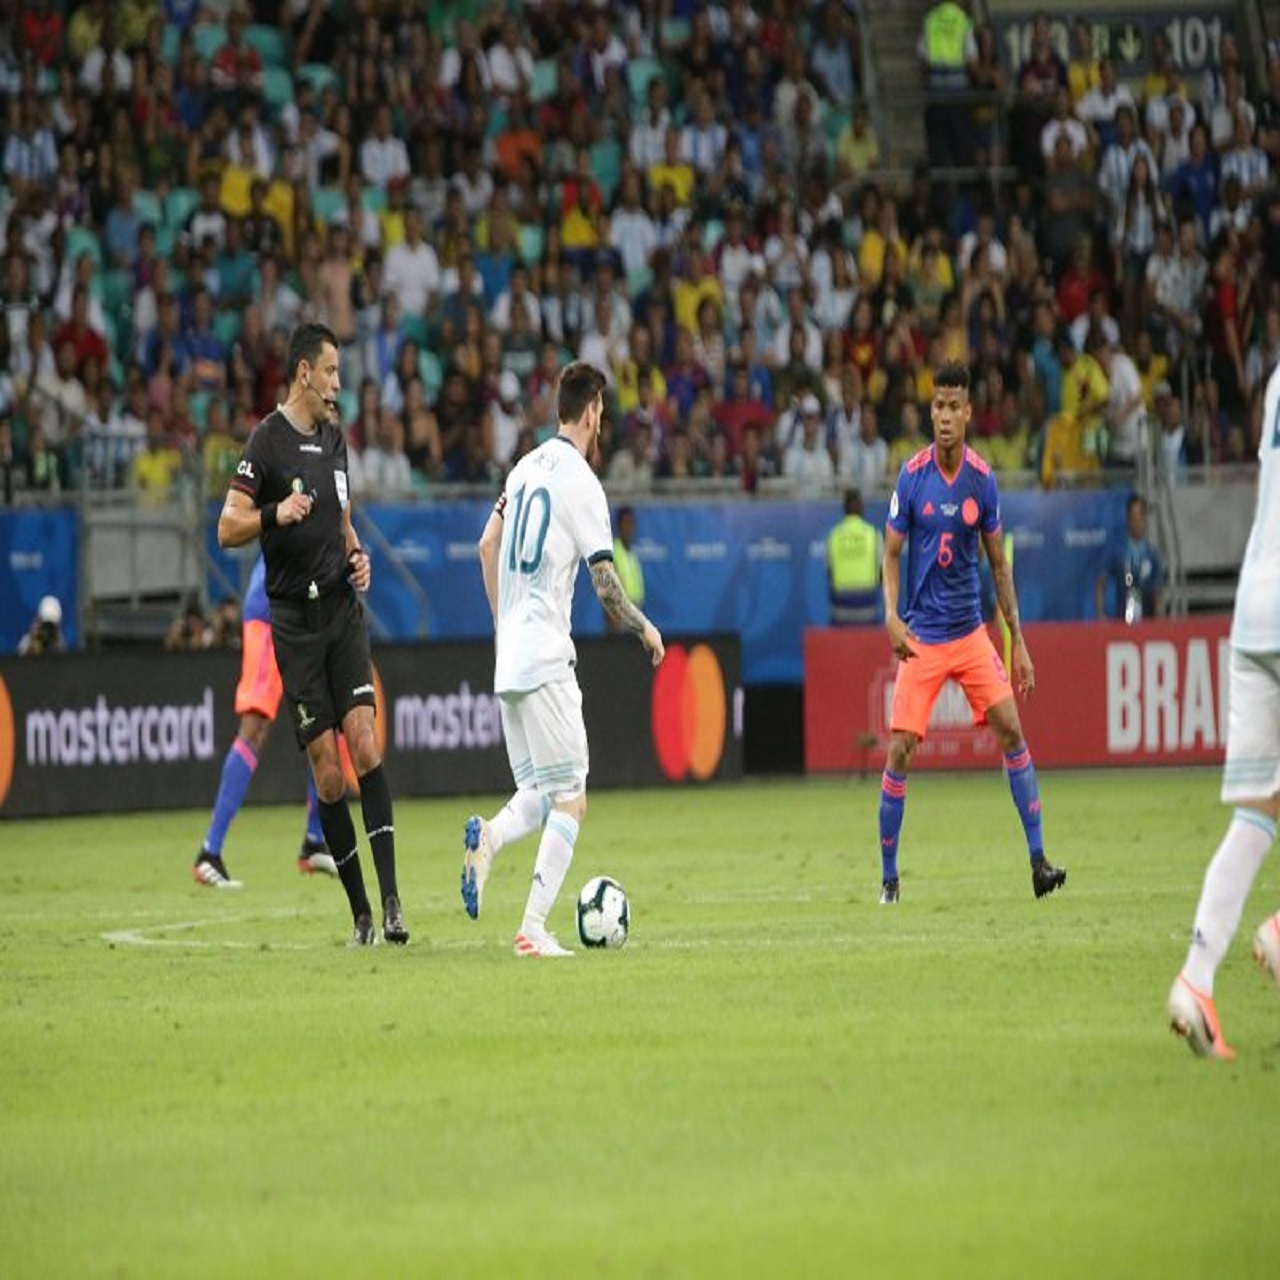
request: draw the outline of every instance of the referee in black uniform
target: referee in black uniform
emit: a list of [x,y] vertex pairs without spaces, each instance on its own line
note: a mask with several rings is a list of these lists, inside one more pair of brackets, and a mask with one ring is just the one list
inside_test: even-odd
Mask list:
[[383,902],[383,936],[388,943],[408,942],[396,881],[393,804],[374,733],[374,689],[369,639],[357,593],[368,589],[372,565],[353,528],[349,501],[346,444],[338,422],[339,356],[335,334],[320,324],[303,324],[291,334],[287,355],[288,398],[258,424],[246,445],[218,520],[219,545],[232,549],[259,538],[265,560],[272,632],[278,667],[300,744],[306,749],[315,781],[324,833],[351,905],[354,921],[353,945],[373,945],[376,935],[345,791],[335,730],[341,729],[359,780],[361,806]]

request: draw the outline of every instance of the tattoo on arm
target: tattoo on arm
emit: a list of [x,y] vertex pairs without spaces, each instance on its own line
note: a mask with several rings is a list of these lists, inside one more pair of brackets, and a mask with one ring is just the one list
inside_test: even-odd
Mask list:
[[643,633],[646,619],[644,614],[628,598],[612,563],[605,559],[589,566],[594,588],[599,599],[607,614],[627,630],[638,637]]

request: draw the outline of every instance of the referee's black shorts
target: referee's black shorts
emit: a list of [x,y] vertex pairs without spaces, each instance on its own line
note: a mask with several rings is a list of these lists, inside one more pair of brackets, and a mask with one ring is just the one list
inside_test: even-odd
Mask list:
[[346,588],[313,602],[272,599],[269,604],[276,658],[286,700],[290,707],[299,745],[304,747],[327,731],[340,728],[345,715],[356,705],[375,705],[370,643],[362,606],[353,590]]

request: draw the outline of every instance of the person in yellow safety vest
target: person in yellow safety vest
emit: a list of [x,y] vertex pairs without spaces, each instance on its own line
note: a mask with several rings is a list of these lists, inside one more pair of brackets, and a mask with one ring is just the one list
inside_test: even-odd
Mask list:
[[845,493],[843,518],[829,532],[827,544],[830,620],[833,625],[877,624],[879,620],[880,593],[879,588],[882,545],[881,533],[863,518],[863,506],[860,491],[852,487]]
[[[614,566],[624,591],[631,602],[638,608],[643,608],[645,596],[645,586],[642,564],[632,549],[634,544],[636,519],[634,509],[629,506],[622,506],[617,512],[613,548]],[[610,630],[616,630],[616,624],[606,614],[606,621]]]
[[967,0],[942,0],[926,11],[917,47],[927,98],[925,113],[928,157],[931,168],[972,168],[976,157],[976,136],[972,115],[972,104],[962,100],[972,89],[971,70],[977,63],[978,49],[973,22],[967,9]]

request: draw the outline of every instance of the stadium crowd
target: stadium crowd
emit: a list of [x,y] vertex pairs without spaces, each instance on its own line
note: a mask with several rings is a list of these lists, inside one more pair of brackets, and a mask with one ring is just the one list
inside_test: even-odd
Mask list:
[[1201,83],[1191,83],[1159,43],[1144,81],[1126,86],[1077,23],[1067,59],[1054,50],[1045,15],[1023,65],[1002,68],[992,27],[963,14],[961,120],[900,187],[885,173],[863,83],[863,22],[856,2],[791,0],[426,3],[421,0],[5,0],[0,5],[0,93],[4,93],[4,255],[0,270],[0,501],[83,483],[161,498],[190,475],[220,498],[250,429],[281,398],[286,334],[299,319],[324,321],[342,340],[343,413],[355,492],[369,499],[429,494],[450,483],[492,485],[553,426],[555,373],[573,355],[606,369],[613,403],[598,462],[612,490],[642,490],[655,481],[716,479],[747,492],[781,474],[801,493],[880,492],[927,437],[932,365],[960,358],[974,371],[973,443],[1000,469],[1053,484],[1132,465],[1149,441],[1172,481],[1196,462],[1250,460],[1259,428],[1260,390],[1280,354],[1280,50],[1271,50],[1266,84],[1249,84],[1231,36]]

